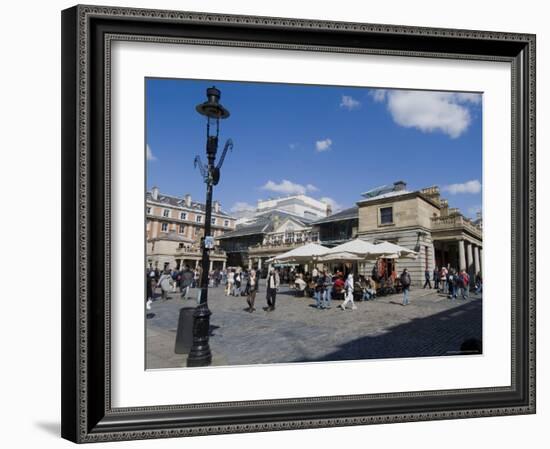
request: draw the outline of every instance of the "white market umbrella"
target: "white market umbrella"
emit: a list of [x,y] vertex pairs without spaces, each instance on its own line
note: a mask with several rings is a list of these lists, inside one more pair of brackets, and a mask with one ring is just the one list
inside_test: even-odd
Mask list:
[[362,259],[372,256],[376,256],[383,253],[378,252],[375,245],[369,242],[359,239],[354,239],[330,249],[326,252],[323,256],[346,253],[352,255],[357,256]]
[[306,263],[310,261],[314,258],[323,254],[327,253],[327,248],[321,245],[313,243],[310,243],[305,245],[301,246],[282,254],[274,257],[268,260],[268,262],[289,263]]
[[348,252],[339,252],[335,253],[330,253],[316,258],[316,261],[325,262],[340,262],[361,261],[365,259],[362,256]]
[[385,241],[375,245],[377,253],[382,254],[386,258],[393,258],[397,259],[404,258],[416,258],[417,254],[416,252],[407,248]]

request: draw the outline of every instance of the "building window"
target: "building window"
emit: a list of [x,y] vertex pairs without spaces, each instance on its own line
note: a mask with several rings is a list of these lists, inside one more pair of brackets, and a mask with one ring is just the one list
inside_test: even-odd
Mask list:
[[185,212],[181,212],[180,215],[180,219],[183,220],[187,220],[187,213]]
[[229,220],[224,220],[224,225],[225,227],[229,227]]
[[151,213],[151,209],[152,211],[151,207],[147,207],[146,211],[147,215],[150,215]]
[[184,234],[185,230],[185,226],[181,224],[179,225],[179,229],[178,229],[180,234]]
[[198,223],[202,223],[202,217],[201,215],[197,215],[196,218],[196,222]]
[[168,230],[168,223],[162,223],[161,228],[162,232],[167,232]]
[[393,224],[393,207],[382,207],[384,208],[380,208],[380,224],[382,225],[389,224]]
[[212,218],[211,220],[211,224],[214,225],[216,224],[216,218]]
[[184,248],[184,244],[183,243],[179,243],[178,247],[179,249],[183,249]]
[[163,217],[169,217],[170,215],[170,210],[166,209],[164,209],[163,212]]

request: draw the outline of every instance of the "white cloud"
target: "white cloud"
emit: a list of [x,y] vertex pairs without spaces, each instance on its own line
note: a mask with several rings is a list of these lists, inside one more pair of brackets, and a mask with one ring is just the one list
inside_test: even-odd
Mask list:
[[156,155],[155,157],[148,143],[146,146],[146,155],[147,161],[153,161],[157,160]]
[[307,184],[306,186],[288,181],[290,180],[283,179],[279,184],[270,180],[263,186],[261,188],[262,190],[266,190],[287,195],[298,194],[306,194],[307,192],[311,192],[318,191],[318,188],[311,184]]
[[361,103],[352,97],[343,95],[341,100],[340,107],[349,110],[349,111],[357,109],[361,106]]
[[385,100],[386,96],[386,90],[384,89],[377,89],[369,91],[369,95],[373,98],[375,102],[382,102]]
[[317,187],[311,184],[307,184],[306,187],[306,191],[313,192],[315,192],[319,190]]
[[482,94],[420,91],[411,91],[395,90],[389,91],[377,90],[370,93],[376,102],[386,102],[388,110],[397,124],[404,127],[418,129],[423,132],[442,132],[453,138],[457,138],[466,131],[471,122],[471,115],[467,104],[480,104]]
[[298,144],[294,143],[290,143],[289,146],[289,148],[293,150],[297,148],[298,146]]
[[335,200],[329,197],[324,197],[320,198],[320,201],[329,205],[330,205],[333,213],[339,211],[343,209],[343,206],[340,204]]
[[482,96],[481,94],[471,93],[454,93],[458,101],[463,102],[469,102],[475,104],[480,104],[481,102]]
[[322,152],[330,150],[333,142],[332,141],[330,138],[326,138],[328,139],[317,141],[316,142],[316,149],[318,152]]
[[471,180],[466,182],[448,185],[443,187],[442,190],[450,193],[451,194],[476,194],[480,192],[482,187],[481,183],[477,180]]
[[244,202],[237,202],[231,207],[230,211],[233,212],[253,211],[256,209],[254,206],[248,203]]

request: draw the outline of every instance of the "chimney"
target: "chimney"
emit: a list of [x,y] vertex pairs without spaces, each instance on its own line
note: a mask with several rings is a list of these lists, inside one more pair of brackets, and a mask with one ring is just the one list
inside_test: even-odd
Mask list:
[[191,207],[191,195],[189,194],[185,194],[184,199],[185,204],[187,207]]
[[331,215],[332,215],[332,208],[330,204],[327,204],[326,207],[326,215],[327,217]]
[[434,185],[426,188],[421,189],[420,191],[423,195],[441,206],[440,192],[439,187]]
[[213,209],[215,213],[219,213],[220,211],[220,202],[216,200],[213,203]]
[[401,180],[399,181],[394,182],[394,191],[402,191],[406,189],[406,182],[405,182]]
[[441,207],[440,212],[441,216],[447,216],[449,215],[449,211],[448,202],[446,199],[440,199],[440,205]]
[[157,201],[159,197],[159,188],[155,186],[153,186],[151,192],[151,196],[153,200]]

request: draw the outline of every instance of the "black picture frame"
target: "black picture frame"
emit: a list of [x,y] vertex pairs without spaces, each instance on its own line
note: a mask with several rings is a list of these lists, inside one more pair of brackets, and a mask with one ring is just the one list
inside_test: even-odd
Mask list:
[[[339,22],[78,5],[62,12],[62,437],[78,443],[240,432],[247,432],[535,413],[535,35],[526,34]],[[110,364],[110,244],[110,121],[109,108],[110,42],[117,39],[176,43],[182,40],[220,45],[312,51],[327,51],[456,59],[504,61],[511,65],[512,75],[512,134],[512,278],[510,284],[512,299],[511,386],[504,387],[306,398],[115,409],[111,407]]]

